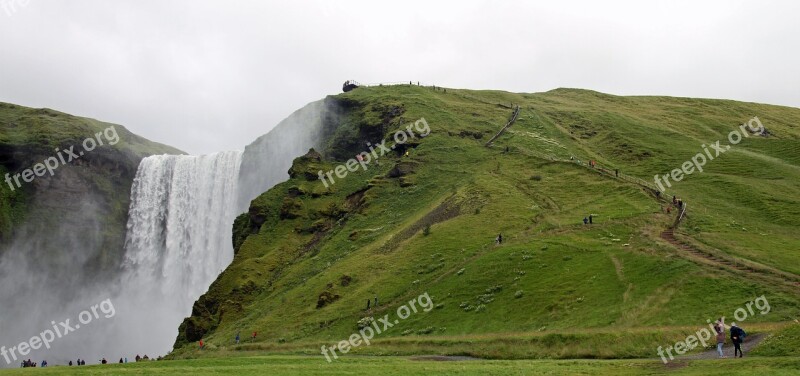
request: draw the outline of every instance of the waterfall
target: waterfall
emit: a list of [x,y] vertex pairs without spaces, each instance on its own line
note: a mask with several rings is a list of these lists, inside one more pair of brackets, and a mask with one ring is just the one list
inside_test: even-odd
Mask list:
[[233,259],[232,228],[236,215],[247,211],[251,200],[288,177],[287,171],[295,158],[307,152],[310,147],[318,147],[333,128],[323,124],[336,124],[336,113],[324,99],[310,104],[295,112],[269,132],[246,147],[244,152],[225,152],[203,156],[152,156],[141,160],[132,186],[122,275],[114,301],[119,315],[114,321],[116,328],[108,332],[110,347],[125,354],[163,355],[171,350],[183,319],[191,314],[194,303]]
[[[342,117],[339,105],[329,98],[311,103],[295,112],[246,147],[244,152],[225,152],[202,156],[152,156],[141,160],[129,193],[131,198],[126,229],[109,225],[108,218],[122,210],[108,197],[94,197],[90,191],[69,216],[57,218],[61,226],[43,228],[37,222],[22,228],[0,260],[0,345],[10,348],[53,326],[51,322],[71,319],[75,325],[79,313],[104,301],[113,302],[115,315],[100,318],[52,343],[51,347],[30,351],[30,359],[47,359],[52,365],[82,358],[87,360],[133,358],[136,354],[154,357],[171,352],[181,321],[192,313],[193,305],[232,260],[232,226],[236,215],[248,211],[251,200],[287,178],[293,159],[306,153],[310,147],[323,149]],[[121,237],[124,231],[124,256],[118,260],[118,250],[109,253],[102,234],[108,232]],[[105,275],[89,272],[84,266],[114,254],[113,269],[104,270]],[[0,356],[0,368],[17,366]],[[73,175],[61,188],[75,184]],[[69,167],[64,167],[59,176],[68,176]]]
[[162,155],[145,158],[140,164],[131,191],[131,200],[125,245],[125,258],[118,302],[120,315],[118,324],[134,330],[125,330],[130,354],[149,351],[154,355],[168,353],[174,341],[180,322],[191,313],[192,306],[233,258],[232,239],[232,224],[237,214],[237,183],[242,156],[242,152],[223,152],[202,156]]

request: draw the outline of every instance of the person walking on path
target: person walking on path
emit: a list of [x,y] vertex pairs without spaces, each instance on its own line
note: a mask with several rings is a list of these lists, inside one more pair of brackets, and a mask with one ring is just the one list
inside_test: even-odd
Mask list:
[[741,348],[741,344],[743,341],[746,334],[743,329],[739,328],[735,322],[731,324],[730,335],[731,340],[735,348],[734,355],[735,358],[738,352],[740,358],[744,355]]
[[235,343],[238,345],[240,342],[240,332],[237,332],[236,336],[235,337]]
[[717,350],[720,358],[725,358],[723,351],[723,347],[725,340],[725,333],[724,323],[722,317],[716,322],[715,329],[717,333],[716,337],[717,343]]
[[593,224],[593,217],[591,213],[588,218],[589,222],[589,224]]
[[589,222],[587,217],[584,217],[583,221],[584,225],[587,225],[588,223]]

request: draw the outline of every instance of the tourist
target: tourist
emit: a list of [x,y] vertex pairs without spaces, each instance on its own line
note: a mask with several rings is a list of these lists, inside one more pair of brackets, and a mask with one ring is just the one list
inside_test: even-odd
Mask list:
[[724,358],[723,347],[725,339],[724,326],[724,322],[721,317],[716,323],[714,327],[717,333],[716,337],[717,343],[717,350],[720,358]]
[[732,342],[735,348],[734,355],[735,358],[738,352],[740,359],[743,355],[743,351],[742,353],[741,345],[746,335],[745,331],[737,326],[735,322],[731,324],[730,335]]

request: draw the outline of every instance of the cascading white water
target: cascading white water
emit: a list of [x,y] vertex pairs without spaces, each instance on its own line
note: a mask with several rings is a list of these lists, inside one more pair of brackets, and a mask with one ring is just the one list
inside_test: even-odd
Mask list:
[[191,313],[192,305],[233,258],[232,240],[232,224],[237,214],[236,208],[238,175],[242,157],[242,152],[222,152],[203,156],[185,156],[163,155],[144,158],[140,164],[131,191],[131,203],[127,228],[124,268],[121,290],[118,298],[120,315],[118,324],[135,330],[124,330],[126,338],[121,340],[129,343],[131,353],[147,352],[163,354],[169,351],[175,339],[180,322]]
[[324,133],[323,120],[327,106],[324,101],[317,101],[295,112],[270,132],[246,147],[245,152],[225,152],[203,156],[151,156],[141,161],[132,187],[122,276],[114,302],[118,312],[113,328],[105,333],[112,349],[131,356],[138,354],[161,355],[170,351],[178,333],[178,328],[183,319],[190,315],[195,302],[233,259],[232,226],[236,215],[247,210],[252,199],[288,177],[287,171],[293,159],[319,143]]

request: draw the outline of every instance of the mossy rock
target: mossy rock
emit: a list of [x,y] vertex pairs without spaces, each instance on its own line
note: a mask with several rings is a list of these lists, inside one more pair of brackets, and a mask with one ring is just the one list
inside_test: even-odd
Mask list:
[[290,197],[285,197],[281,206],[280,211],[280,219],[295,219],[302,216],[302,211],[303,207],[302,203],[298,199]]
[[316,308],[319,309],[334,302],[340,298],[339,294],[334,294],[329,291],[324,291],[319,295],[317,303]]
[[348,213],[348,210],[335,202],[331,202],[325,209],[319,210],[319,214],[325,217],[333,219],[341,219],[344,215]]
[[324,166],[323,166],[321,154],[316,151],[312,148],[304,155],[295,159],[292,165],[288,171],[288,173],[291,178],[295,178],[301,176],[307,181],[314,181],[319,179],[319,171],[323,170]]
[[414,179],[412,177],[408,176],[404,176],[399,179],[399,185],[402,187],[408,187],[413,186],[416,184]]
[[305,227],[297,228],[296,231],[301,234],[311,234],[328,231],[332,226],[332,220],[323,218],[313,222],[311,225]]
[[408,175],[412,173],[416,170],[418,163],[411,161],[406,160],[398,162],[387,174],[387,177],[392,178],[397,178]]
[[248,217],[251,223],[257,228],[261,226],[268,218],[274,215],[274,209],[267,205],[263,203],[258,203],[254,201],[251,205],[248,212]]
[[184,319],[184,322],[181,326],[181,332],[184,333],[184,337],[187,342],[193,342],[198,341],[204,337],[206,333],[208,333],[210,329],[211,323],[207,320],[194,316]]

